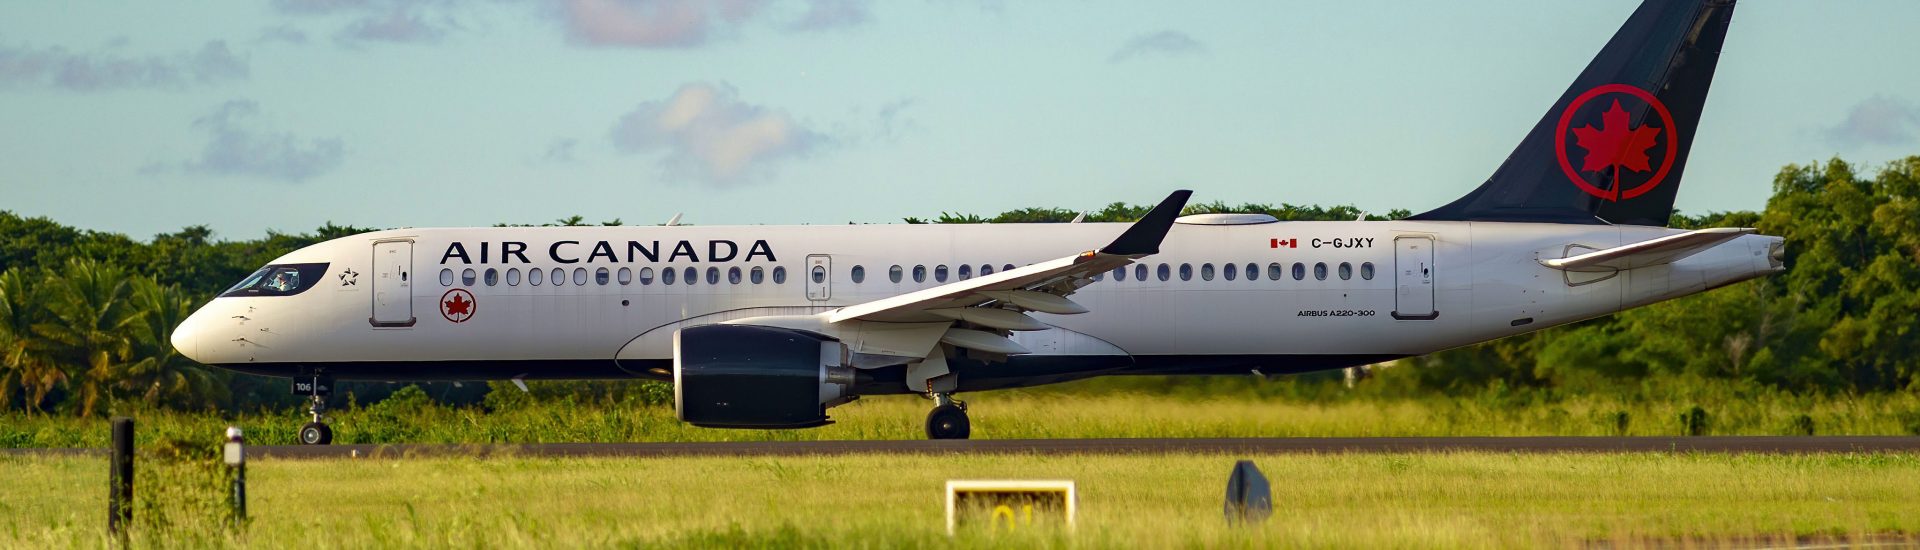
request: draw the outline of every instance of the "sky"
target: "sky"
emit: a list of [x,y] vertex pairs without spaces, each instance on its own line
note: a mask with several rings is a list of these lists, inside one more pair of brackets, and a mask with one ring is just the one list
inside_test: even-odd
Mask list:
[[[275,0],[264,2],[0,2],[0,210],[141,237],[206,224],[222,238],[251,239],[270,231],[306,232],[326,222],[374,228],[540,223],[573,215],[651,225],[679,214],[691,224],[839,224],[1042,206],[1092,210],[1111,202],[1153,203],[1178,187],[1196,190],[1195,201],[1353,205],[1372,212],[1437,207],[1482,183],[1638,4],[1630,0],[1140,2],[945,0]],[[1920,152],[1920,32],[1920,3],[1909,0],[1743,0],[1736,13],[1676,205],[1685,213],[1762,208],[1780,166],[1840,157],[1869,167]]]

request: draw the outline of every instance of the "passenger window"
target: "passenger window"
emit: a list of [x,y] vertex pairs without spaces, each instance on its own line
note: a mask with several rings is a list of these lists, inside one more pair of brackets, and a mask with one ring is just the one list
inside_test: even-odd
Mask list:
[[851,271],[850,278],[852,282],[858,284],[863,282],[865,277],[865,271],[863,266],[859,265],[855,265]]
[[[1295,280],[1304,280],[1305,276],[1305,265],[1297,262],[1292,265],[1292,275]],[[1274,278],[1278,281],[1278,276]]]
[[901,282],[903,275],[903,270],[901,266],[896,264],[889,268],[889,278],[892,283],[897,283]]
[[811,277],[814,283],[818,284],[826,281],[827,272],[825,266],[815,265],[811,271]]
[[462,270],[461,277],[462,286],[471,287],[476,285],[477,281],[477,274],[475,270],[470,268]]
[[1375,273],[1375,266],[1370,262],[1364,262],[1360,268],[1360,274],[1363,280],[1372,280]]
[[1317,280],[1326,280],[1328,273],[1328,267],[1323,261],[1314,265],[1314,275]]
[[1281,265],[1277,263],[1269,263],[1267,271],[1267,278],[1276,281],[1284,280],[1284,271]]
[[751,283],[757,285],[763,283],[765,275],[762,267],[757,266],[752,268],[749,275]]
[[661,284],[668,286],[673,285],[676,281],[677,273],[677,269],[669,267],[661,269]]
[[1106,272],[1097,272],[1092,275],[1091,280],[1094,282],[1099,282],[1104,280]]
[[972,269],[970,265],[963,264],[958,266],[957,273],[960,280],[966,280],[971,278],[972,274]]
[[709,267],[706,271],[706,278],[707,284],[714,285],[719,284],[720,278],[720,274],[717,267]]
[[1255,281],[1260,280],[1260,272],[1257,264],[1252,263],[1248,263],[1245,268],[1246,272],[1246,276],[1249,281]]
[[518,268],[510,268],[506,273],[506,281],[509,286],[518,286],[521,281],[521,274]]
[[551,270],[549,278],[553,285],[558,286],[563,285],[565,281],[565,273],[563,269],[556,267]]
[[652,285],[654,278],[654,270],[650,267],[643,267],[639,272],[639,280],[642,285]]
[[539,286],[543,284],[545,270],[535,268],[528,271],[528,281],[531,286]]
[[727,274],[729,284],[740,284],[742,281],[742,270],[736,266],[734,267],[730,267]]
[[1194,272],[1191,264],[1184,263],[1179,266],[1179,276],[1182,281],[1189,281],[1192,279]]
[[1148,281],[1148,268],[1146,264],[1142,263],[1140,264],[1136,264],[1134,268],[1134,278],[1139,281],[1145,282]]
[[992,265],[988,264],[982,264],[979,270],[979,275],[984,276],[994,273],[994,269]]
[[924,265],[916,265],[913,269],[912,276],[915,283],[923,283],[926,279],[927,271]]
[[772,279],[775,284],[784,284],[786,277],[786,269],[782,266],[776,266],[772,271]]
[[1171,277],[1171,267],[1167,264],[1162,263],[1157,266],[1156,270],[1158,279],[1161,281],[1169,281]]
[[935,281],[944,283],[947,280],[949,273],[948,267],[943,264],[936,266],[934,273]]
[[611,282],[611,274],[609,269],[604,267],[596,269],[595,276],[595,280],[596,284],[604,286]]
[[1125,266],[1114,269],[1112,274],[1114,279],[1117,281],[1126,281],[1126,270]]
[[443,286],[452,286],[453,282],[453,272],[449,267],[440,271],[440,281]]
[[496,286],[499,282],[499,270],[492,268],[488,268],[483,275],[483,281],[486,286]]
[[617,280],[621,286],[625,286],[630,285],[633,280],[633,274],[630,268],[622,267],[616,273]]
[[683,268],[682,285],[692,285],[698,283],[698,270],[694,267],[691,266]]
[[1003,271],[1010,271],[1015,269],[1015,266],[1012,264],[1004,264],[1002,270]]
[[1231,282],[1237,278],[1238,264],[1228,263],[1223,265],[1222,271],[1224,279]]
[[573,284],[579,286],[583,286],[587,284],[588,272],[583,268],[575,268],[573,274]]
[[1210,263],[1206,263],[1201,266],[1201,276],[1202,280],[1207,281],[1213,280],[1215,273],[1214,266]]
[[1352,268],[1351,263],[1343,262],[1338,265],[1338,275],[1341,280],[1350,280],[1352,275]]

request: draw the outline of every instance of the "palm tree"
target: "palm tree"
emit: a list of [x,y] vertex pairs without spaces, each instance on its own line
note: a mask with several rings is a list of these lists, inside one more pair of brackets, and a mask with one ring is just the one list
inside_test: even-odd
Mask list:
[[133,286],[126,272],[117,267],[85,259],[70,259],[62,273],[44,280],[41,296],[47,315],[46,320],[33,324],[33,332],[45,341],[48,355],[69,371],[65,376],[67,385],[77,385],[78,409],[82,416],[90,416],[109,395],[113,382],[132,356],[134,329],[145,314],[131,301]]
[[120,384],[150,405],[172,405],[182,407],[209,407],[227,396],[227,388],[220,374],[181,355],[171,344],[172,331],[193,312],[194,301],[174,285],[163,286],[146,277],[134,280],[133,302],[144,315],[133,327],[132,353],[133,361],[126,364]]
[[66,373],[46,353],[45,341],[35,333],[34,326],[44,320],[45,312],[40,306],[32,280],[25,269],[10,269],[0,274],[0,406],[11,403],[16,390],[20,391],[24,407],[30,411],[38,411],[47,394],[66,381]]

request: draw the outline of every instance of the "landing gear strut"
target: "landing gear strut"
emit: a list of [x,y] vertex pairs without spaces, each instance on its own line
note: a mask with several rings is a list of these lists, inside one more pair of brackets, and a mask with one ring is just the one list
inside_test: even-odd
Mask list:
[[333,435],[332,430],[324,421],[324,413],[326,409],[326,398],[330,394],[333,381],[330,376],[315,374],[294,378],[292,388],[294,395],[306,395],[310,403],[309,412],[313,420],[301,427],[297,434],[299,442],[304,445],[330,445]]
[[306,424],[299,430],[298,437],[301,444],[306,445],[326,445],[331,443],[333,433],[330,427],[324,423],[325,397],[314,395],[310,398],[310,411],[313,421]]
[[967,439],[970,434],[970,424],[966,411],[966,403],[953,399],[952,394],[943,392],[931,394],[937,404],[928,415],[926,423],[926,432],[929,439]]

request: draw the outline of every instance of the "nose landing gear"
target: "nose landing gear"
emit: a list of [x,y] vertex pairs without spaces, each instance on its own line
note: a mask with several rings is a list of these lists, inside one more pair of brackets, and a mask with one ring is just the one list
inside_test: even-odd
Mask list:
[[315,374],[294,378],[292,388],[294,395],[306,395],[310,403],[309,412],[313,420],[301,427],[297,434],[299,443],[305,445],[326,445],[331,443],[333,436],[332,430],[324,421],[324,413],[326,409],[326,399],[330,394],[333,381],[330,376]]
[[953,398],[949,392],[932,393],[936,405],[928,415],[926,423],[926,432],[929,439],[967,439],[970,435],[970,423],[966,411],[966,404]]
[[313,394],[310,398],[310,413],[313,420],[301,427],[298,433],[299,442],[304,445],[325,445],[330,444],[333,436],[331,428],[324,423],[325,397]]

